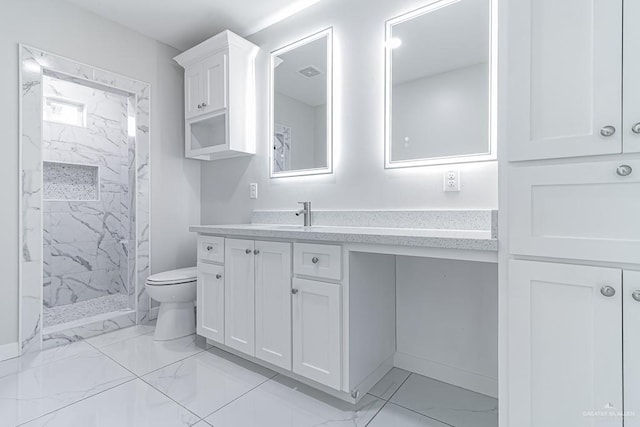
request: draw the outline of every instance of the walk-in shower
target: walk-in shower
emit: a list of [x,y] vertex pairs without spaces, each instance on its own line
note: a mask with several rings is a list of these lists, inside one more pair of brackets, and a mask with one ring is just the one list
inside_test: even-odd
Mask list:
[[21,46],[21,187],[21,275],[20,279],[21,299],[20,317],[21,349],[23,353],[61,344],[142,322],[148,319],[150,302],[143,285],[149,271],[149,85],[114,73],[99,69],[29,47]]
[[131,112],[136,98],[115,89],[67,79],[63,76],[45,71],[42,82],[43,106],[42,141],[43,177],[43,326],[45,333],[80,321],[111,314],[121,314],[135,309],[135,291],[130,285],[128,266],[130,254],[135,254],[135,248],[129,244],[136,239],[130,235],[135,229],[135,155],[135,132],[128,131],[136,126]]

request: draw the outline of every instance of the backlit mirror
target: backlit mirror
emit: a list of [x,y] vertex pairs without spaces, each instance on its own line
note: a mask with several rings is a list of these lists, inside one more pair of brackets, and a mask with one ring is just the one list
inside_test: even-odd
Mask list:
[[332,30],[328,29],[286,46],[271,53],[271,146],[270,167],[271,177],[282,177],[328,173],[332,171]]
[[388,168],[491,160],[495,159],[495,118],[493,113],[494,97],[494,39],[492,29],[492,0],[442,0],[387,21],[386,34],[386,148],[385,165]]

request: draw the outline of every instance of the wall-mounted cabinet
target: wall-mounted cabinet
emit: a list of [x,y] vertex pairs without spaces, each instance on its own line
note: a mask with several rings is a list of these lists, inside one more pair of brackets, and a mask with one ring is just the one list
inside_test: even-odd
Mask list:
[[[510,42],[510,62],[515,65],[509,73],[518,84],[513,86],[513,113],[509,120],[512,127],[509,151],[511,160],[526,160],[640,152],[640,108],[637,100],[640,95],[640,62],[636,54],[640,45],[640,31],[636,26],[640,12],[639,2],[618,0],[585,2],[581,0],[520,0],[510,15],[510,26],[518,29],[519,37]],[[573,29],[567,34],[567,24]]]
[[229,31],[225,31],[179,55],[175,59],[185,70],[185,156],[190,158],[209,160],[233,157],[255,153],[255,58],[258,51],[258,47]]

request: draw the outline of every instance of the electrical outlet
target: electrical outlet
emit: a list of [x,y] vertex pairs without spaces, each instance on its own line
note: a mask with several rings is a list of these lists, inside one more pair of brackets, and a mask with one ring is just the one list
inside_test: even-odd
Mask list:
[[249,194],[250,199],[257,199],[258,197],[258,184],[256,183],[250,183],[250,196]]
[[459,170],[448,170],[443,173],[443,191],[448,192],[460,192],[460,174]]

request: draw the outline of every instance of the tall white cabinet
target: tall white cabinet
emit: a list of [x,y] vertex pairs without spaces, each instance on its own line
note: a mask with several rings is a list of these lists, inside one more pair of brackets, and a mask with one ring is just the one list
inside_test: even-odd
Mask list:
[[508,67],[509,71],[506,152],[509,161],[500,191],[508,209],[507,271],[506,366],[508,407],[504,407],[502,420],[514,427],[547,427],[640,426],[640,369],[636,367],[640,352],[640,333],[636,332],[640,316],[640,203],[640,65],[637,53],[640,48],[640,3],[633,0],[511,0],[508,13]]

